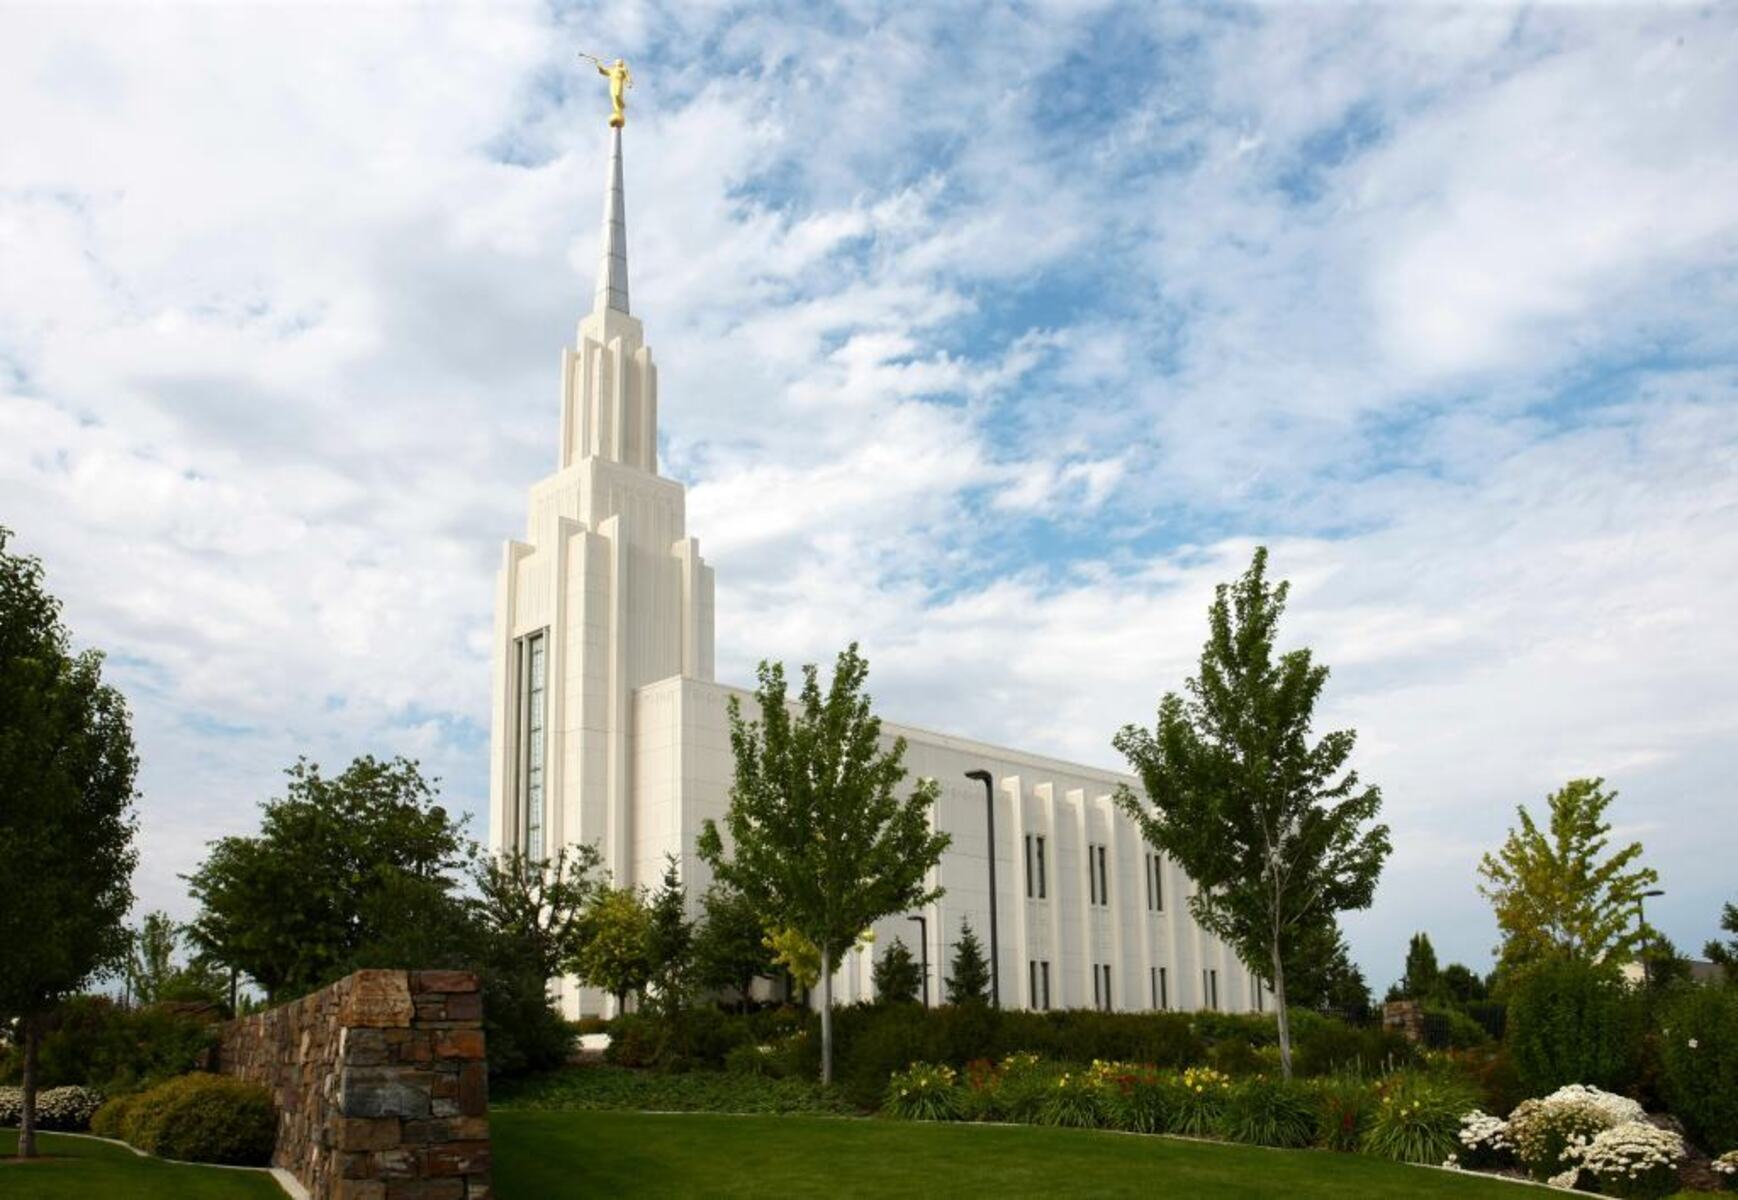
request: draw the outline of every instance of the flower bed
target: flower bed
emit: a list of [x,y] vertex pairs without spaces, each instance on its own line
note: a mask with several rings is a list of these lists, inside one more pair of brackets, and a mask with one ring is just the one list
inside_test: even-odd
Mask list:
[[[76,1086],[64,1086],[39,1090],[37,1094],[36,1127],[41,1130],[76,1132],[87,1130],[94,1114],[103,1102],[103,1096],[94,1090]],[[22,1088],[0,1086],[0,1126],[17,1126],[21,1123],[23,1103]]]

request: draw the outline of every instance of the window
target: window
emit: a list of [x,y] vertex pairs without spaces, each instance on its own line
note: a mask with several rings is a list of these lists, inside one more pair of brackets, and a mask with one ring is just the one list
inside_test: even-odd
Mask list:
[[1025,893],[1027,898],[1033,898],[1035,894],[1035,880],[1033,860],[1033,835],[1027,834],[1024,839],[1025,861]]
[[1107,859],[1106,847],[1101,844],[1089,844],[1087,848],[1087,869],[1089,889],[1089,903],[1105,907],[1109,903],[1108,894]]
[[545,757],[546,635],[539,632],[521,639],[520,659],[523,698],[520,709],[521,745],[521,771],[520,800],[523,807],[526,855],[533,860],[544,857],[544,781]]
[[1047,895],[1047,887],[1045,857],[1045,836],[1027,834],[1025,838],[1026,897],[1044,899]]
[[1100,964],[1100,970],[1102,974],[1102,1007],[1105,1012],[1113,1011],[1113,996],[1111,982],[1111,968],[1109,963]]
[[1147,906],[1149,911],[1160,912],[1164,911],[1161,863],[1160,855],[1149,853],[1145,856],[1146,870]]
[[1047,897],[1047,878],[1045,854],[1046,841],[1045,837],[1040,835],[1035,838],[1037,877],[1037,890],[1038,898],[1042,899]]
[[1203,997],[1204,1007],[1215,1011],[1219,1010],[1218,985],[1218,971],[1214,969],[1204,969],[1202,973],[1203,977]]
[[1047,960],[1029,960],[1029,990],[1033,1009],[1047,1010],[1050,1006],[1050,982],[1049,973],[1050,965]]
[[1099,904],[1108,906],[1109,902],[1106,861],[1107,857],[1107,851],[1105,846],[1100,844],[1097,851]]
[[1150,984],[1152,996],[1152,1006],[1156,1009],[1163,1010],[1168,1009],[1168,981],[1165,967],[1152,967],[1150,971]]

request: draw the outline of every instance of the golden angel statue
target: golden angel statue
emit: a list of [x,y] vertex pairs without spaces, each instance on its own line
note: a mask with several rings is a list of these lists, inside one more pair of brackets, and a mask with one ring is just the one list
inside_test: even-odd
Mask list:
[[626,106],[625,91],[633,86],[632,76],[624,60],[618,57],[613,64],[607,64],[597,57],[582,53],[581,57],[589,59],[594,63],[599,74],[608,79],[613,110],[609,124],[618,129],[625,124],[625,110]]

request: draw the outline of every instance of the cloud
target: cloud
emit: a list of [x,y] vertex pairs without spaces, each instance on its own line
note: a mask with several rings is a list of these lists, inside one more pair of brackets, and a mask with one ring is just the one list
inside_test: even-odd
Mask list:
[[870,649],[875,694],[888,716],[1116,766],[1108,738],[1191,670],[1210,593],[1264,540],[1296,587],[1287,632],[1335,667],[1323,720],[1360,729],[1359,768],[1384,787],[1398,848],[1377,909],[1351,922],[1355,946],[1378,985],[1397,974],[1406,934],[1427,927],[1445,955],[1477,960],[1494,937],[1470,869],[1513,812],[1577,772],[1610,774],[1670,891],[1658,917],[1682,945],[1700,944],[1725,893],[1700,833],[1721,819],[1737,715],[1726,614],[1738,599],[1734,512],[1735,48],[1731,13],[1713,9],[950,7],[630,6],[607,10],[124,10],[92,23],[46,8],[16,15],[0,57],[0,108],[13,117],[0,178],[0,511],[46,565],[80,639],[103,647],[135,706],[145,766],[143,902],[186,911],[179,882],[205,839],[244,828],[295,755],[421,754],[461,806],[482,810],[492,578],[500,539],[520,530],[524,488],[554,461],[557,350],[590,300],[601,194],[600,97],[568,54],[612,39],[637,67],[626,161],[634,297],[660,364],[664,470],[690,483],[689,523],[718,569],[720,675],[742,681],[758,658],[826,659],[848,630]]

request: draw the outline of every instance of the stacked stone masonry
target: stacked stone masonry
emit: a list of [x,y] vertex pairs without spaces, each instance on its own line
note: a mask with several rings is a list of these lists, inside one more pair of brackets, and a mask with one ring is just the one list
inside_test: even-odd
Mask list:
[[266,1085],[279,1109],[279,1129],[273,1164],[291,1171],[315,1200],[481,1200],[491,1196],[485,1050],[478,978],[467,972],[371,970],[356,973],[301,1000],[225,1024],[218,1052],[219,1071]]

